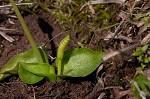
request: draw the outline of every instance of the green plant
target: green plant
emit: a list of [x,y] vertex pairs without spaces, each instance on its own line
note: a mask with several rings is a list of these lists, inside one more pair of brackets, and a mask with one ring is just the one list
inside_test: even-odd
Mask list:
[[135,51],[132,55],[133,56],[139,57],[138,58],[139,62],[141,62],[141,65],[144,70],[145,65],[146,67],[149,62],[150,64],[150,57],[147,52],[150,50],[150,48],[148,44],[146,45],[145,45],[142,47],[137,47]]
[[150,86],[150,80],[143,74],[141,70],[140,69],[140,73],[139,70],[137,74],[136,73],[131,83],[132,91],[134,95],[136,98],[137,99],[149,99],[150,97],[150,90],[149,92]]
[[29,41],[32,47],[31,49],[25,52],[18,54],[15,56],[2,67],[0,71],[0,80],[2,80],[7,77],[16,74],[18,74],[20,78],[23,82],[28,84],[32,84],[36,83],[40,81],[45,77],[52,81],[54,81],[58,78],[69,76],[70,77],[84,77],[93,72],[99,65],[102,61],[102,57],[105,53],[101,51],[100,52],[89,50],[91,49],[85,48],[74,48],[64,51],[70,39],[70,35],[69,34],[61,41],[58,49],[56,61],[57,69],[57,75],[53,66],[49,64],[47,56],[43,48],[41,47],[37,47],[25,23],[18,9],[13,0],[10,0],[11,3],[15,11]]
[[145,76],[142,71],[145,67],[146,66],[147,66],[149,62],[150,64],[150,56],[148,54],[149,49],[150,49],[148,44],[146,45],[145,45],[142,47],[137,47],[133,54],[131,55],[134,56],[138,57],[139,62],[141,63],[141,67],[143,67],[138,69],[136,74],[135,75],[131,84],[132,90],[132,91],[134,95],[137,99],[148,99],[150,96],[150,91],[149,93],[150,85],[150,79],[149,81],[148,77]]

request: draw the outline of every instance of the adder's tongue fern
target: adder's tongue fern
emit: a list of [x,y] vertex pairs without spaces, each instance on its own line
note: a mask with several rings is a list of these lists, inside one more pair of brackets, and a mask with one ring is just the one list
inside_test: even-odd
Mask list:
[[57,55],[56,63],[58,71],[57,70],[57,75],[60,76],[62,72],[62,60],[64,55],[64,51],[67,45],[70,40],[70,35],[68,34],[60,43],[58,48]]
[[10,4],[11,3],[13,8],[14,8],[16,14],[21,24],[26,36],[29,41],[29,42],[31,45],[34,51],[34,54],[37,55],[38,61],[40,62],[44,62],[40,53],[37,47],[35,42],[34,41],[32,36],[24,20],[18,9],[18,8],[15,3],[14,0],[10,0]]

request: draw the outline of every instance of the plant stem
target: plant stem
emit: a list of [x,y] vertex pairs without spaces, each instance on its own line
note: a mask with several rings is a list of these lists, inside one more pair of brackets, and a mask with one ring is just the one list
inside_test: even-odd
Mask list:
[[14,8],[16,14],[21,24],[26,36],[29,41],[29,42],[31,45],[33,49],[34,53],[37,57],[39,62],[43,62],[43,60],[41,55],[37,47],[35,42],[34,41],[32,36],[24,20],[18,9],[18,8],[15,3],[14,0],[10,0],[10,4],[11,3],[13,8]]

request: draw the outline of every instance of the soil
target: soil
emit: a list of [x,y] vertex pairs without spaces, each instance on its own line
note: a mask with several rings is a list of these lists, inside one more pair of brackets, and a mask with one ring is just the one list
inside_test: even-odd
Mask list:
[[[135,67],[137,64],[137,60],[129,61],[132,57],[128,55],[132,52],[128,52],[123,55],[119,55],[111,59],[111,62],[107,62],[103,64],[104,68],[98,73],[98,76],[96,76],[96,71],[84,78],[71,78],[58,81],[54,82],[49,81],[45,79],[38,83],[34,85],[28,85],[24,83],[19,79],[17,75],[12,76],[7,78],[0,82],[0,99],[54,99],[52,98],[61,99],[101,99],[101,97],[108,99],[114,98],[117,99],[121,98],[124,99],[130,99],[134,98],[131,92],[130,82],[134,75],[136,70]],[[24,15],[25,22],[26,22],[37,44],[44,46],[48,55],[50,55],[55,58],[59,42],[66,36],[66,32],[60,28],[60,26],[56,23],[53,15],[44,11],[40,10],[33,14]],[[0,58],[0,68],[10,59],[15,55],[19,53],[23,52],[31,48],[27,39],[25,36],[19,21],[16,19],[10,18],[10,20],[15,23],[12,25],[8,19],[1,22],[0,25],[2,27],[13,29],[17,31],[7,31],[8,35],[15,39],[15,42],[11,43],[5,39],[1,38],[1,48],[2,52]],[[108,50],[115,50],[120,48],[120,43],[116,43],[111,45],[111,47],[107,47]],[[68,48],[74,47],[76,41],[72,40],[71,41]],[[95,36],[94,41],[99,40],[98,36],[104,35],[97,33]],[[97,48],[100,46],[93,44],[89,46],[92,48]],[[49,56],[50,63],[55,63]],[[135,41],[140,37],[136,37]],[[102,78],[103,82],[100,82]],[[127,44],[126,46],[128,46],[128,42]]]

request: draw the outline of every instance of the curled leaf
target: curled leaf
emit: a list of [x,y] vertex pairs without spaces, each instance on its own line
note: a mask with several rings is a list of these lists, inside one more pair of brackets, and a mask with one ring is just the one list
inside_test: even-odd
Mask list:
[[19,65],[19,69],[18,73],[21,80],[26,83],[29,84],[33,84],[38,82],[44,78],[45,77],[49,78],[49,79],[54,81],[56,77],[54,72],[52,71],[54,71],[54,67],[50,65],[47,63],[20,63]]
[[[22,62],[27,63],[38,63],[38,59],[36,55],[34,53],[33,49],[31,49],[27,51],[22,53],[18,54],[11,59],[3,66],[2,67],[0,70],[0,80],[2,80],[7,77],[15,74],[18,74],[19,64],[20,63]],[[46,54],[42,48],[38,48],[42,56],[44,62],[47,63],[48,63],[48,59],[46,55]]]
[[19,78],[25,83],[29,84],[33,84],[38,82],[42,80],[44,77],[35,75],[24,69],[23,66],[19,66],[18,75],[19,73]]

